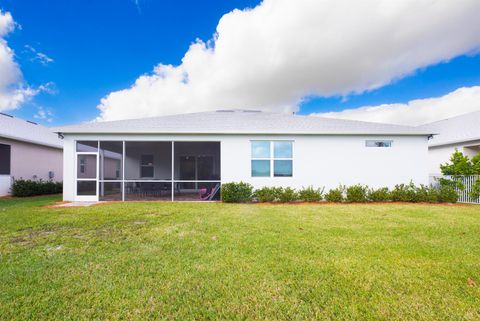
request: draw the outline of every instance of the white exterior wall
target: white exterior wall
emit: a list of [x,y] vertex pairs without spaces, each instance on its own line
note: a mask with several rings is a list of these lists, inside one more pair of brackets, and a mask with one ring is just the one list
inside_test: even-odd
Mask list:
[[[264,186],[287,186],[298,188],[305,186],[332,188],[342,184],[349,185],[359,183],[375,187],[387,186],[392,188],[395,184],[412,182],[419,184],[428,184],[428,149],[426,136],[348,136],[278,135],[65,135],[64,144],[64,200],[74,200],[75,182],[75,140],[121,140],[144,141],[221,141],[221,179],[223,183],[243,181],[251,183],[256,188]],[[275,177],[267,178],[251,177],[251,140],[293,140],[293,177]],[[364,142],[368,139],[384,139],[393,140],[392,148],[382,148],[366,147]]]
[[0,175],[0,196],[8,195],[10,191],[11,183],[12,179],[10,175]]
[[441,173],[440,169],[440,165],[445,163],[449,161],[451,156],[454,152],[456,148],[465,155],[471,158],[480,152],[480,141],[474,141],[476,142],[462,143],[439,146],[433,146],[429,147],[429,174],[434,175],[438,175]]

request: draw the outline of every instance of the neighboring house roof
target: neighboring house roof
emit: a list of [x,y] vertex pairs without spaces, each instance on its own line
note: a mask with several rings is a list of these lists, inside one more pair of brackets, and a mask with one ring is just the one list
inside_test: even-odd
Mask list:
[[461,143],[466,143],[478,140],[480,140],[480,111],[478,111],[454,117],[423,125],[417,128],[429,131],[428,130],[438,133],[429,142],[429,146],[438,146]]
[[90,123],[54,128],[54,131],[67,134],[72,133],[149,133],[172,134],[317,134],[356,135],[361,134],[384,135],[431,135],[430,131],[413,127],[328,118],[264,112],[249,110],[219,110],[219,111],[185,114],[139,119]]
[[58,135],[46,127],[38,124],[11,116],[6,114],[0,113],[0,137],[41,145],[62,149],[63,147],[63,141],[58,136]]

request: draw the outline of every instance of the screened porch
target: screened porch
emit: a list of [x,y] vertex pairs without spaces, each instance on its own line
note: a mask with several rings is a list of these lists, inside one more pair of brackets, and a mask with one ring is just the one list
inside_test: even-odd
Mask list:
[[77,174],[76,179],[76,196],[77,200],[126,201],[164,200],[187,201],[211,201],[220,199],[220,142],[186,142],[164,141],[76,141]]

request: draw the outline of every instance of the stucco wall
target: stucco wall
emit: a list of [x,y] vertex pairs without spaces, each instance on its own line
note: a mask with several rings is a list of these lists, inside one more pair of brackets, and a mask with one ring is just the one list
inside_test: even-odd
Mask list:
[[4,138],[0,138],[0,143],[11,145],[11,176],[16,179],[22,178],[25,179],[32,179],[34,178],[48,180],[49,178],[49,171],[53,171],[55,174],[54,180],[59,181],[63,181],[63,174],[62,167],[63,167],[62,158],[63,150],[54,148],[28,143]]
[[466,144],[454,144],[435,147],[429,147],[429,173],[432,175],[437,175],[441,173],[440,169],[440,165],[448,162],[453,152],[457,149],[462,152],[466,155],[470,157],[474,156],[480,152],[480,141],[473,141]]
[[[64,200],[74,200],[75,169],[74,164],[74,140],[112,140],[153,141],[157,140],[194,141],[221,141],[221,182],[242,181],[249,182],[256,187],[267,186],[289,186],[297,188],[309,185],[328,188],[336,187],[340,184],[367,184],[372,187],[386,186],[391,187],[399,183],[407,183],[411,180],[418,184],[428,184],[428,158],[427,137],[419,136],[331,136],[279,135],[272,136],[258,135],[179,135],[175,136],[163,135],[125,135],[121,136],[109,135],[67,135],[64,141]],[[261,178],[251,178],[251,151],[250,140],[294,140],[293,163],[293,177]],[[393,139],[393,146],[389,148],[365,148],[365,139]]]

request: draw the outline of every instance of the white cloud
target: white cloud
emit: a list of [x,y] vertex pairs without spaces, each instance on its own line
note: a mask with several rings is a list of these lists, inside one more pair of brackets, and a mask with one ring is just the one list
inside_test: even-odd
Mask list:
[[480,46],[480,0],[404,0],[400,1],[368,0],[357,1],[345,0],[266,0],[253,9],[235,10],[223,16],[219,22],[213,39],[207,42],[199,40],[192,44],[178,66],[160,64],[154,68],[153,73],[140,76],[130,88],[110,93],[101,100],[99,120],[109,120],[208,110],[223,108],[254,108],[266,110],[295,110],[305,95],[347,95],[377,88],[410,74],[420,68],[448,60],[456,56],[477,51]]
[[376,106],[366,106],[354,109],[348,109],[340,112],[318,113],[313,115],[326,117],[357,120],[388,123],[404,125],[419,125],[475,111],[480,111],[480,85],[473,87],[464,87],[440,97],[413,100],[403,104],[384,104]]
[[40,106],[38,107],[37,108],[37,112],[33,117],[36,119],[48,122],[52,122],[54,117],[54,115],[52,111],[41,106]]
[[0,11],[0,111],[18,108],[23,103],[30,99],[43,89],[39,88],[31,88],[23,82],[21,71],[14,58],[14,52],[8,45],[4,37],[15,29],[15,23],[10,13]]
[[38,62],[44,66],[46,66],[51,63],[54,62],[54,59],[45,54],[41,52],[40,52],[30,45],[26,45],[24,46],[32,55],[33,53],[33,57],[29,60],[33,62]]

